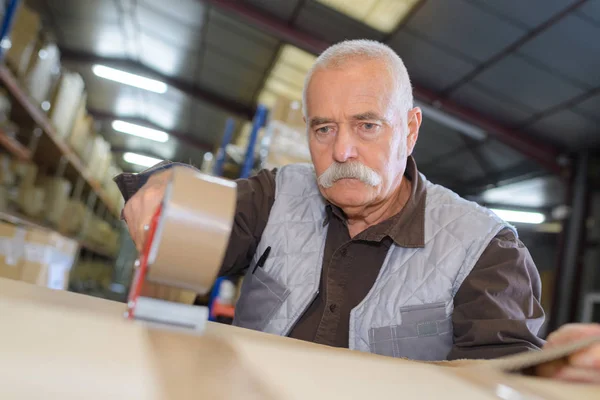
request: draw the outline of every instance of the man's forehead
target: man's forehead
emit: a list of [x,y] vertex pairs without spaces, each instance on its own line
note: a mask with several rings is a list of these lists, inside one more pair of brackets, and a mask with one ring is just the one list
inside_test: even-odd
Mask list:
[[314,108],[323,109],[344,107],[347,113],[356,114],[374,110],[381,114],[385,113],[389,103],[392,102],[394,85],[389,80],[389,74],[374,74],[372,70],[358,68],[354,69],[342,68],[316,70],[306,90],[306,98],[308,115],[312,115],[310,111]]

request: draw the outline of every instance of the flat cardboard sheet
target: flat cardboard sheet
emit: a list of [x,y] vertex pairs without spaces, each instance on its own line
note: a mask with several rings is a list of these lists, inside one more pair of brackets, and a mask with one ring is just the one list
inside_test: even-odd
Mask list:
[[[321,399],[383,398],[483,400],[505,398],[534,399],[599,399],[600,390],[598,386],[575,385],[503,374],[492,369],[444,367],[326,347],[224,325],[210,323],[203,336],[155,328],[123,319],[124,304],[61,291],[55,291],[14,281],[0,279],[0,315],[3,320],[0,336],[0,399],[145,399]],[[520,393],[521,397],[506,397],[507,393]]]

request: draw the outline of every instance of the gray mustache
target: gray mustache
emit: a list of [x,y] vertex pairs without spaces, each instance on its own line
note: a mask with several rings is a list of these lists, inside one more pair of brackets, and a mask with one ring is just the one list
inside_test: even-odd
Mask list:
[[357,179],[370,186],[377,186],[381,183],[382,179],[380,175],[372,169],[358,162],[352,162],[340,163],[334,162],[328,167],[326,171],[318,177],[318,184],[323,187],[328,188],[332,187],[335,182],[341,179]]

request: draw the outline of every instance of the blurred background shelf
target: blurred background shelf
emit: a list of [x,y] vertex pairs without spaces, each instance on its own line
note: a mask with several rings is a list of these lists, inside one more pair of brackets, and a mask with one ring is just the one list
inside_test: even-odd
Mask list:
[[28,161],[31,160],[31,152],[22,144],[16,139],[10,135],[0,128],[0,146],[7,150],[11,154],[17,159],[24,161]]
[[[6,65],[0,65],[0,81],[8,90],[10,94],[34,124],[42,130],[42,135],[36,147],[42,149],[34,154],[33,159],[39,163],[58,169],[62,158],[67,161],[67,167],[64,172],[65,176],[74,182],[79,178],[83,178],[87,185],[86,189],[94,191],[100,200],[111,212],[115,217],[119,217],[120,211],[116,204],[110,200],[99,182],[90,177],[88,170],[75,152],[59,137],[44,111],[33,101],[21,86],[17,79]],[[28,160],[32,158],[29,150],[17,140],[13,138],[12,145],[18,152],[22,160],[27,153]],[[0,139],[0,143],[4,145],[4,140]],[[15,154],[14,150],[10,152]]]
[[[0,211],[0,220],[19,226],[30,227],[57,233],[63,235],[48,225],[40,221],[36,221],[32,219],[13,211],[13,212]],[[80,247],[97,255],[110,259],[114,259],[116,256],[115,252],[105,249],[98,245],[74,236],[62,235],[64,236],[77,242]]]

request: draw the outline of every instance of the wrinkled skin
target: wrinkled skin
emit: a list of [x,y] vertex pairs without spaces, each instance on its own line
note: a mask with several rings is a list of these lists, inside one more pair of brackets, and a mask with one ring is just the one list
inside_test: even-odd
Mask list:
[[410,183],[404,176],[407,158],[412,152],[417,139],[422,117],[420,108],[414,108],[407,113],[401,109],[391,75],[383,62],[372,60],[352,63],[340,69],[319,69],[314,72],[307,91],[306,118],[311,156],[317,175],[321,175],[333,162],[359,162],[376,171],[382,178],[382,183],[375,188],[355,179],[342,179],[329,188],[319,187],[323,196],[343,210],[347,217],[349,230],[352,237],[369,227],[387,219],[401,210],[410,195]]

